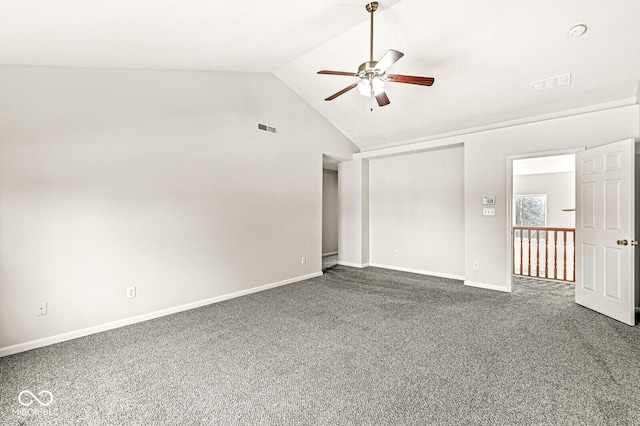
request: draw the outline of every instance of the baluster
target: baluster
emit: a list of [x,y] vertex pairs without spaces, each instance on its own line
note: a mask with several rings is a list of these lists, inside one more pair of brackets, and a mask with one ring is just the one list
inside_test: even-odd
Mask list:
[[558,231],[556,230],[552,231],[554,232],[554,279],[557,279],[557,272],[558,268],[557,261],[557,235]]
[[574,228],[573,235],[573,272],[572,281],[575,282],[576,278],[576,260],[575,262],[576,256],[576,249],[575,245],[576,239],[576,233]]
[[528,272],[528,276],[531,276],[531,237],[532,233],[531,229],[528,229],[528,243],[527,258]]
[[566,248],[567,242],[567,232],[563,230],[563,280],[566,281],[567,279],[567,246]]
[[524,235],[524,231],[521,227],[520,232],[520,275],[523,275],[523,245]]
[[539,248],[540,244],[540,230],[537,231],[536,246],[536,277],[540,277],[540,258],[539,254],[540,252]]
[[549,255],[548,251],[549,247],[549,231],[548,229],[545,233],[545,273],[544,277],[548,279],[548,273]]
[[511,267],[514,275],[516,275],[516,229],[512,227],[511,234]]

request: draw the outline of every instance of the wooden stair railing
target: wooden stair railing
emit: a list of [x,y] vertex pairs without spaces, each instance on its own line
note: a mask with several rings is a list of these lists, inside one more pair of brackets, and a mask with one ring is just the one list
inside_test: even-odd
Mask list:
[[513,227],[512,237],[513,243],[513,274],[517,275],[558,280],[571,282],[575,282],[575,228],[529,227]]

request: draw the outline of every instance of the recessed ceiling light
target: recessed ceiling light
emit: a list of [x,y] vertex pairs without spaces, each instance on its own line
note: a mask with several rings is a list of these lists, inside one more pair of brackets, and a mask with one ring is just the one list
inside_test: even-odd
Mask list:
[[587,30],[587,26],[584,24],[575,24],[569,31],[569,36],[574,37],[578,37],[583,35]]

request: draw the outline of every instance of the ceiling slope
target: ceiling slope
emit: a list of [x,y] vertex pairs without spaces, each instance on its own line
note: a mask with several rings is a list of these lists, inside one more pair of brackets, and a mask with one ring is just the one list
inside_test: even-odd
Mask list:
[[[363,150],[535,116],[637,98],[640,69],[640,1],[622,0],[606,3],[599,0],[542,0],[526,3],[503,0],[472,2],[465,0],[381,0],[375,23],[374,60],[392,47],[406,55],[388,71],[395,74],[433,76],[436,80],[432,87],[387,83],[386,88],[391,104],[370,111],[371,100],[353,90],[328,103],[323,99],[354,82],[352,77],[317,75],[319,69],[353,71],[368,58],[369,22],[364,1],[348,0],[258,2],[254,0],[225,1],[179,0],[0,0],[0,64],[38,65],[72,67],[163,69],[251,72],[272,72]],[[571,85],[533,93],[529,83],[571,72]],[[579,21],[589,26],[585,36],[570,38],[567,31]]]
[[[270,72],[367,19],[362,2],[358,0],[330,0],[316,1],[282,0],[273,1],[239,0],[227,1],[211,0],[0,0],[0,64],[39,65],[71,67],[169,69],[225,71]],[[400,0],[389,0],[386,7],[396,4]]]
[[[363,150],[427,138],[432,136],[636,97],[640,75],[640,2],[628,0],[605,4],[596,0],[538,1],[524,7],[522,3],[505,0],[474,2],[458,0],[406,0],[376,15],[374,50],[374,60],[390,48],[402,51],[406,55],[391,68],[392,73],[433,76],[436,80],[432,88],[387,83],[385,87],[392,104],[381,108],[374,106],[370,112],[370,99],[352,91],[330,102],[322,100],[328,95],[353,82],[354,78],[314,74],[321,69],[351,71],[368,59],[368,22],[363,22],[351,30],[310,51],[277,70],[278,76]],[[532,91],[529,83],[571,72],[571,85],[538,92]],[[582,21],[589,28],[582,37],[575,38],[568,36],[569,28]]]

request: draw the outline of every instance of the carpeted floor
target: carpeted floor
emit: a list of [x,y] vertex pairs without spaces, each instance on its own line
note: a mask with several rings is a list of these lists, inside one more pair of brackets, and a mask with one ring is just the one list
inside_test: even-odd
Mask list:
[[[0,424],[17,425],[516,425],[640,425],[640,331],[573,304],[572,284],[556,283],[542,285],[522,280],[511,294],[466,287],[457,281],[373,268],[361,270],[336,265],[321,277],[146,322],[0,359]],[[54,401],[45,408],[25,394],[22,401],[34,401],[30,412],[17,402],[21,390],[50,391]],[[48,394],[39,395],[47,403]]]

